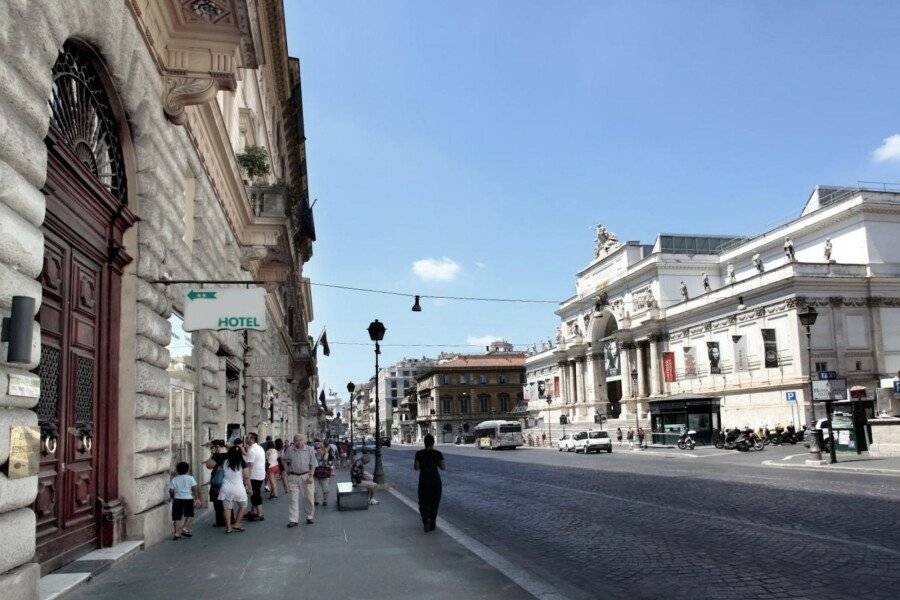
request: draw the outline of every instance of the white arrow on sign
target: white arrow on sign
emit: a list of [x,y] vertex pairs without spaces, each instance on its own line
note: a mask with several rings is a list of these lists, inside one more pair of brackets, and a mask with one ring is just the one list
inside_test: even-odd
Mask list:
[[227,330],[236,331],[249,329],[263,331],[267,329],[265,298],[266,292],[264,288],[257,287],[246,289],[242,288],[230,289],[217,288],[191,289],[185,295],[184,331],[211,330]]

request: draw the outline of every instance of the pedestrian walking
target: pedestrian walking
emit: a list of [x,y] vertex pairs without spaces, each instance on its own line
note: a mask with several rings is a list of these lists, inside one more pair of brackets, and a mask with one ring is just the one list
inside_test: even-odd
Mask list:
[[298,434],[293,437],[293,444],[286,448],[283,454],[284,463],[287,470],[288,488],[290,492],[289,515],[288,527],[295,527],[299,524],[301,498],[308,525],[312,524],[315,515],[314,502],[315,490],[313,472],[318,463],[314,450],[307,445],[305,435]]
[[349,444],[346,439],[340,442],[338,446],[340,459],[339,460],[339,468],[344,469],[350,467],[349,460],[349,452],[350,448]]
[[219,494],[219,498],[222,502],[224,510],[225,526],[225,533],[229,535],[233,531],[244,532],[241,523],[247,508],[248,492],[252,491],[250,472],[244,457],[241,446],[236,445],[229,448],[223,465],[224,479]]
[[279,460],[280,453],[273,442],[271,447],[265,450],[266,462],[266,478],[269,495],[269,499],[277,498],[276,478],[280,475]]
[[545,433],[541,433],[541,446],[546,446],[547,444],[547,440],[546,435]]
[[[289,494],[287,478],[287,472],[283,458],[283,454],[285,447],[284,441],[280,438],[275,439],[275,448],[278,452],[278,457],[277,462],[279,470],[279,475],[275,478],[281,481],[282,483],[285,495]],[[277,481],[276,486],[277,488]]]
[[210,441],[210,457],[205,464],[206,468],[211,469],[210,480],[209,497],[213,505],[215,518],[214,527],[225,527],[224,509],[219,496],[221,487],[224,481],[224,464],[226,457],[227,449],[225,445],[225,441],[220,439]]
[[638,447],[643,449],[644,445],[644,441],[645,435],[644,431],[642,427],[638,427],[637,431]]
[[439,470],[445,470],[446,464],[442,453],[434,449],[435,440],[431,434],[427,434],[424,439],[425,448],[415,453],[414,469],[419,471],[418,496],[420,514],[425,532],[435,531],[436,522],[442,491],[442,482]]
[[182,537],[188,538],[192,537],[191,527],[194,515],[194,508],[200,506],[200,498],[197,483],[194,477],[189,474],[190,466],[187,462],[179,462],[176,466],[176,475],[169,481],[169,491],[172,501],[173,540],[177,541]]
[[[322,506],[327,506],[327,502],[330,489],[330,484],[333,471],[333,456],[330,444],[326,443],[316,449],[317,465],[314,469],[314,479],[315,489],[314,493],[320,498]],[[318,505],[320,501],[315,501],[313,505]]]
[[250,472],[251,492],[250,502],[251,508],[247,518],[251,521],[264,521],[262,505],[262,490],[263,484],[266,478],[266,459],[265,452],[258,442],[258,434],[250,432],[245,438],[245,462],[248,464]]
[[622,444],[623,434],[621,427],[617,427],[616,437],[617,441],[617,442],[620,446]]
[[376,505],[379,503],[374,497],[377,485],[374,481],[373,476],[365,470],[365,465],[369,463],[370,459],[368,454],[364,454],[354,461],[351,468],[351,480],[354,485],[367,489],[369,505]]
[[632,448],[634,447],[634,433],[633,429],[629,426],[626,436],[627,441]]

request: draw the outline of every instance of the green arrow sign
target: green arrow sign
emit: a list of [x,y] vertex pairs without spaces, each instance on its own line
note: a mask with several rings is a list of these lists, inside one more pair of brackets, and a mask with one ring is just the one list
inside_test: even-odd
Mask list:
[[201,299],[216,299],[216,291],[200,291],[192,290],[186,295],[190,300]]

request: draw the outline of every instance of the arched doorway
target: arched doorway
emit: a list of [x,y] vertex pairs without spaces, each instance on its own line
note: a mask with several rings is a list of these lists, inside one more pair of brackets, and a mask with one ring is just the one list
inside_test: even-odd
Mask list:
[[45,239],[43,270],[40,277],[44,295],[39,313],[42,346],[38,373],[41,378],[41,396],[36,408],[44,442],[36,503],[36,556],[44,573],[49,572],[106,542],[113,543],[112,529],[121,525],[123,511],[118,501],[117,456],[119,312],[122,268],[131,260],[123,250],[122,233],[137,220],[127,206],[126,159],[130,160],[127,125],[100,58],[88,45],[72,39],[65,44],[53,68],[50,126],[47,137],[46,217],[42,229]]
[[610,418],[618,418],[621,413],[622,383],[620,348],[616,333],[619,328],[615,315],[610,310],[604,310],[592,325],[591,334],[593,351],[599,358],[597,366],[600,372],[595,372],[595,385],[602,385],[607,403],[606,415]]

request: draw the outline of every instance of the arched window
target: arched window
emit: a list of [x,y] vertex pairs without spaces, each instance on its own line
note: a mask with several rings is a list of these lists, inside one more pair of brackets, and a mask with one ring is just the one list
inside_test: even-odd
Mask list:
[[479,413],[488,413],[490,409],[490,395],[486,394],[481,394],[478,396],[479,406]]
[[115,115],[97,72],[89,49],[76,41],[70,40],[65,43],[52,72],[52,95],[49,103],[51,114],[49,135],[54,142],[67,148],[106,190],[123,204],[127,203],[125,168]]
[[509,412],[510,397],[508,393],[499,393],[498,396],[500,406],[499,408],[500,412]]

